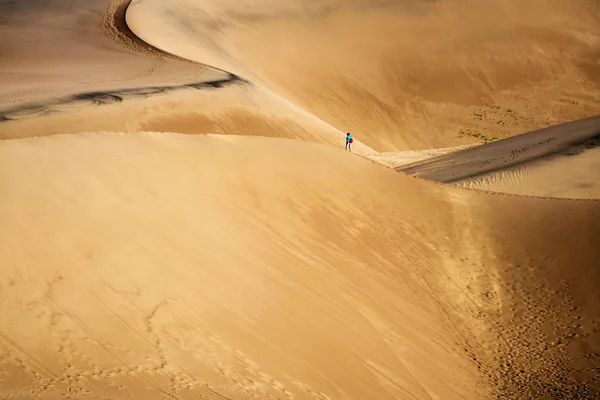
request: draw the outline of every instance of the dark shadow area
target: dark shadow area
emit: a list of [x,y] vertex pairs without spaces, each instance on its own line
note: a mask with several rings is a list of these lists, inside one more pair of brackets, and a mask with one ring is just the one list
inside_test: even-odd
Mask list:
[[557,154],[576,155],[588,148],[596,147],[600,142],[600,116],[596,116],[534,131],[483,145],[397,167],[397,171],[444,183],[450,183],[521,165]]
[[199,82],[173,86],[158,86],[118,90],[114,91],[102,91],[88,92],[65,97],[44,102],[39,102],[20,105],[6,110],[0,110],[0,123],[31,118],[57,112],[65,112],[65,110],[59,110],[54,107],[61,106],[66,106],[84,103],[85,105],[98,106],[120,103],[127,99],[146,98],[150,96],[184,89],[207,90],[226,87],[235,84],[244,84],[248,82],[230,73],[228,78],[214,81]]

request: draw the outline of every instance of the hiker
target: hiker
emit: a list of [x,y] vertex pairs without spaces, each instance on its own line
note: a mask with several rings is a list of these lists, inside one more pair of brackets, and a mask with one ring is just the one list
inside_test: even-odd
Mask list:
[[346,140],[346,144],[345,148],[346,150],[351,152],[351,148],[353,141],[353,139],[350,133],[347,133]]

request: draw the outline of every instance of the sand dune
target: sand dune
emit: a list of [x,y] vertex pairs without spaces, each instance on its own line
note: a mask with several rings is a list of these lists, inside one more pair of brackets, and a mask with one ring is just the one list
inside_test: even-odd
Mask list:
[[[600,199],[600,191],[597,185],[600,181],[600,169],[598,169],[598,146],[600,146],[600,117],[592,117],[520,135],[499,141],[404,164],[393,167],[399,171],[439,182],[450,183],[466,187],[527,195]],[[402,160],[402,157],[388,156],[392,160]]]
[[[395,172],[329,148],[280,140],[160,135],[129,136],[84,134],[1,143],[2,159],[9,170],[25,168],[24,174],[1,176],[10,195],[2,199],[2,240],[5,245],[1,263],[7,266],[2,278],[3,349],[5,370],[21,372],[20,386],[13,380],[12,393],[83,394],[145,399],[159,393],[191,398],[252,398],[364,398],[376,393],[381,398],[471,397],[479,392],[475,368],[451,335],[440,335],[447,317],[436,308],[437,300],[421,279],[418,266],[440,258],[432,246],[410,238],[414,223],[397,208],[404,184]],[[39,215],[37,225],[18,223],[21,215]],[[445,203],[441,188],[430,207]],[[432,365],[445,366],[432,375]],[[297,168],[277,168],[273,165],[293,165]],[[21,198],[38,199],[23,205]],[[57,232],[45,229],[59,224]],[[381,191],[392,194],[383,200]],[[20,336],[19,344],[8,340]]]
[[544,0],[533,3],[516,0],[500,1],[456,0],[434,1],[407,0],[389,1],[297,1],[177,0],[169,2],[158,0],[134,0],[127,13],[127,21],[134,32],[149,43],[183,57],[219,67],[266,86],[343,131],[350,130],[376,151],[396,151],[455,146],[474,142],[472,137],[458,137],[461,130],[502,138],[571,120],[600,114],[598,96],[600,71],[597,60],[600,49],[600,8],[597,2],[585,0]]
[[[321,142],[343,147],[344,134],[331,126],[262,89],[239,80],[232,80],[182,85],[172,89],[161,87],[96,94],[92,96],[73,96],[68,99],[62,98],[33,107],[30,113],[19,111],[9,113],[9,120],[0,122],[0,138],[11,139],[79,132],[83,130],[121,132],[162,131],[166,130],[189,134],[238,134],[293,138]],[[369,147],[357,141],[354,150],[359,153],[374,153]]]
[[[600,273],[600,202],[484,193],[411,177],[393,170],[397,150],[409,150],[408,158],[449,151],[440,147],[473,145],[483,136],[503,138],[556,123],[598,114],[598,4],[585,0],[526,3],[514,1],[283,1],[133,0],[75,0],[0,1],[0,139],[0,166],[0,398],[5,399],[435,399],[600,399]],[[472,187],[555,197],[569,193],[592,198],[597,184],[597,147],[567,158],[558,153],[593,138],[595,118],[527,153],[528,163],[493,169],[493,180],[473,165],[463,171]],[[538,138],[535,133],[454,153],[505,157],[515,144]],[[343,151],[344,132],[351,130],[359,140],[353,155]]]
[[171,395],[183,398],[269,398],[444,398],[485,398],[487,390],[476,367],[492,375],[500,393],[539,396],[555,391],[572,396],[594,393],[594,373],[598,361],[589,350],[598,343],[597,272],[598,249],[591,235],[600,218],[600,203],[547,201],[485,195],[419,181],[329,147],[287,140],[216,136],[130,135],[85,134],[0,142],[5,194],[2,201],[2,338],[3,392],[14,396],[31,394],[131,398]]
[[15,104],[77,94],[88,91],[109,91],[156,86],[157,82],[174,85],[216,79],[227,75],[190,62],[173,60],[173,57],[142,43],[139,39],[134,44],[115,26],[118,13],[124,19],[124,6],[127,2],[120,0],[102,0],[90,2],[85,0],[71,0],[59,2],[35,0],[27,2],[8,2],[2,9],[3,38],[0,47],[3,60],[0,66],[3,82],[0,92],[0,104]]
[[477,177],[457,182],[456,185],[469,188],[524,195],[531,195],[560,198],[575,198],[600,199],[600,147],[595,147],[591,149],[573,150],[573,153],[561,154],[524,165],[524,166],[500,170],[496,173],[485,174]]
[[[125,23],[126,0],[67,0],[62,2],[9,3],[3,11],[3,39],[0,49],[4,61],[0,63],[0,72],[3,84],[0,88],[0,138],[7,139],[86,131],[167,131],[185,133],[208,133],[241,134],[298,138],[343,146],[343,133],[271,92],[229,73],[176,57],[154,47],[135,37]],[[373,152],[359,141],[354,149],[358,152]]]
[[467,145],[443,148],[437,148],[421,150],[413,150],[398,152],[384,152],[364,154],[364,156],[379,163],[395,169],[399,167],[419,162],[425,160],[429,160],[439,156],[445,155],[458,152],[462,150],[478,146],[478,144],[473,144]]

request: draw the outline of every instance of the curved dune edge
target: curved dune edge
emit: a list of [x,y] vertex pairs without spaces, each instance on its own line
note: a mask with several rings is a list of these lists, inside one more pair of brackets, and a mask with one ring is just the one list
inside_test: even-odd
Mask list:
[[[176,107],[187,111],[174,114],[172,110],[164,108],[161,112],[168,116],[164,119],[149,117],[148,108],[129,104],[130,111],[123,113],[120,107],[105,107],[105,114],[99,110],[94,112],[99,118],[86,120],[88,130],[136,131],[172,129],[176,125],[181,133],[206,133],[214,130],[220,125],[224,127],[217,133],[246,133],[270,136],[302,137],[311,140],[320,140],[318,135],[308,132],[296,122],[289,119],[291,114],[287,111],[282,114],[283,119],[263,114],[250,104],[235,107],[229,111],[221,112],[217,115],[203,112],[191,111],[193,107],[200,108],[205,106],[203,102],[196,104],[188,100],[180,101],[176,93],[169,99],[162,99],[167,103],[171,103]],[[7,110],[3,115],[5,120],[12,120],[10,126],[0,126],[0,135],[3,139],[61,133],[75,132],[79,130],[82,122],[81,116],[72,113],[78,109],[70,104],[82,104],[90,100],[96,103],[95,97],[100,100],[98,104],[109,104],[115,99],[125,98],[128,102],[136,97],[143,98],[170,90],[179,90],[194,86],[185,84],[178,86],[149,88],[145,90],[141,89],[127,89],[120,91],[98,91],[90,93],[82,100],[81,95],[33,106],[26,110],[21,106],[14,110]],[[131,50],[153,57],[166,57],[166,53],[137,38],[128,28],[125,22],[125,16],[127,1],[113,1],[103,15],[103,28],[105,33],[119,44]],[[334,128],[319,124],[314,121],[309,129],[329,131],[332,133],[325,136],[325,141],[334,145],[343,146],[343,139],[335,139],[334,135],[340,135]],[[362,154],[368,154],[372,151],[357,143],[357,151]],[[41,118],[37,121],[21,121],[15,125],[14,119],[33,118]],[[251,121],[253,128],[252,133],[241,127]],[[493,189],[483,184],[475,183],[470,186],[485,189]],[[295,115],[292,118],[302,122],[308,115]],[[56,112],[69,111],[70,115],[56,116]],[[229,99],[230,104],[239,103],[239,100]],[[223,103],[223,109],[230,108],[228,103]],[[505,191],[502,184],[498,186],[499,191]],[[561,197],[576,198],[563,193]],[[89,107],[81,110],[85,116]],[[213,81],[207,81],[205,85],[211,85]],[[268,107],[274,108],[272,101]],[[261,96],[270,94],[263,92]],[[520,193],[532,195],[536,193]],[[151,73],[152,68],[145,73]]]
[[3,40],[1,48],[5,60],[11,60],[1,64],[0,109],[12,109],[32,103],[54,102],[57,98],[100,92],[113,92],[153,88],[159,81],[162,86],[173,86],[220,79],[226,75],[212,69],[164,54],[139,40],[127,30],[124,21],[125,2],[110,0],[97,0],[90,2],[83,0],[67,0],[53,4],[47,1],[39,4],[12,3],[3,8]]
[[[598,297],[600,278],[595,267],[600,256],[592,234],[600,220],[599,202],[530,199],[514,196],[489,196],[405,176],[327,145],[286,139],[223,135],[129,134],[92,134],[42,137],[0,142],[0,155],[6,167],[1,172],[7,195],[0,198],[0,239],[5,243],[0,260],[7,267],[0,278],[2,325],[0,341],[3,370],[15,372],[8,398],[30,393],[51,397],[66,392],[133,399],[147,398],[162,391],[178,397],[223,396],[233,399],[270,395],[303,398],[406,398],[483,399],[495,394],[507,399],[563,397],[588,398],[599,393],[593,373],[597,360],[590,351],[600,340]],[[37,224],[30,224],[22,215],[37,215]],[[19,346],[9,340],[20,336]]]
[[493,191],[521,194],[535,193],[539,196],[543,196],[557,198],[578,199],[582,198],[600,200],[600,148],[584,149],[572,149],[578,153],[561,154],[539,160],[521,167],[511,168],[456,183],[455,186],[482,188]]
[[[570,189],[568,185],[563,185],[563,192],[551,196],[546,192],[532,185],[530,192],[523,188],[520,192],[512,193],[506,189],[505,180],[493,185],[482,179],[470,183],[465,177],[471,175],[481,176],[483,168],[492,169],[490,165],[502,170],[516,165],[518,157],[514,157],[513,151],[523,152],[523,146],[527,148],[534,147],[533,155],[522,154],[518,164],[528,163],[527,159],[538,160],[540,156],[547,157],[578,144],[582,140],[597,135],[600,129],[588,126],[600,117],[590,117],[582,120],[514,136],[499,142],[480,146],[456,153],[435,157],[414,163],[395,167],[397,171],[413,174],[422,175],[431,180],[442,181],[461,180],[457,186],[485,192],[494,192],[543,198],[561,198],[565,199],[600,198],[600,191],[583,197],[574,196],[571,192],[579,192],[575,189]],[[174,26],[159,27],[152,18],[153,14],[144,12],[145,7],[152,10],[153,4],[147,6],[141,5],[137,12],[131,13],[127,10],[126,19],[133,25],[130,29],[136,34],[141,36],[140,40],[153,40],[163,50],[185,55],[199,61],[201,55],[208,55],[217,45],[217,41],[211,42],[207,49],[199,47],[195,42],[181,39],[180,32]],[[222,59],[216,62],[213,54],[210,61],[245,71],[228,53],[220,52]],[[460,161],[463,153],[468,160],[472,152],[475,158],[480,158],[479,153],[484,154],[483,160],[475,163]],[[179,15],[186,16],[186,11],[192,14],[195,10],[190,1],[183,1],[184,9]],[[382,164],[389,165],[378,153],[372,154],[361,152],[360,153],[377,162],[383,161]],[[161,33],[160,37],[147,30],[144,18],[148,18],[148,23]],[[544,140],[544,144],[533,146],[532,141]],[[498,160],[509,160],[509,164],[498,164]],[[247,74],[253,75],[253,71],[245,70]],[[555,139],[559,139],[560,144],[556,146]],[[206,39],[201,36],[196,40]]]
[[325,2],[309,2],[256,0],[249,8],[243,1],[177,0],[167,3],[157,0],[133,1],[127,12],[127,24],[142,39],[169,52],[233,72],[267,88],[343,131],[351,131],[376,151],[396,151],[448,147],[470,143],[469,134],[503,138],[551,125],[599,114],[597,56],[598,46],[597,27],[600,23],[600,7],[586,0],[543,0],[543,5],[514,0],[482,3],[476,0],[428,2],[418,0],[369,2],[332,0]]
[[511,192],[515,194],[536,195],[543,197],[574,198],[600,198],[600,187],[595,183],[600,182],[600,172],[595,154],[600,143],[600,115],[527,133],[499,141],[433,157],[424,160],[393,167],[398,171],[436,181],[463,187],[479,188],[501,192]]
[[[137,85],[132,81],[120,88],[112,81],[92,82],[91,91],[62,97],[55,95],[49,100],[12,105],[0,111],[0,138],[9,139],[86,131],[174,131],[193,134],[213,132],[223,134],[243,134],[287,137],[324,142],[343,147],[343,133],[266,90],[253,86],[234,75],[187,60],[185,64],[177,64],[180,60],[138,39],[128,28],[124,19],[128,1],[105,1],[95,2],[87,14],[62,15],[63,24],[69,26],[68,32],[76,32],[67,38],[71,41],[83,36],[95,51],[88,59],[89,67],[95,63],[107,63],[113,57],[119,57],[118,63],[136,68],[132,71],[122,67],[118,74],[135,73],[134,81],[140,80],[151,85]],[[90,36],[88,31],[78,32],[96,11],[103,24]],[[184,80],[186,76],[177,76],[177,72],[200,68],[200,72],[194,71],[204,79]],[[68,65],[82,61],[75,52],[67,54],[63,62]],[[354,149],[359,153],[374,151],[358,141]],[[63,31],[50,26],[46,35],[62,37]],[[104,2],[107,8],[98,13],[99,4]],[[35,15],[35,11],[26,8],[25,15]],[[69,84],[78,87],[79,83],[70,79]],[[70,0],[75,6],[82,0]],[[165,85],[173,80],[174,85]]]
[[150,57],[156,58],[158,61],[157,69],[163,63],[165,58],[171,58],[178,61],[191,62],[188,60],[163,51],[138,38],[127,26],[125,17],[126,11],[132,0],[112,0],[107,10],[103,13],[101,21],[101,27],[106,36],[110,38],[120,45],[134,52],[143,54]]

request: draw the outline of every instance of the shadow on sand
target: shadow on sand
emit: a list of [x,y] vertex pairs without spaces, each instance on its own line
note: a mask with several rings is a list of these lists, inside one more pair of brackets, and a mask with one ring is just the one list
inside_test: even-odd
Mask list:
[[70,106],[83,105],[99,106],[111,104],[120,103],[127,99],[140,98],[146,98],[154,95],[163,94],[174,91],[187,89],[206,90],[221,88],[235,84],[246,84],[246,81],[231,73],[226,79],[203,82],[192,83],[174,86],[156,86],[108,91],[101,91],[85,92],[48,101],[24,104],[4,110],[0,110],[0,123],[37,117],[53,113],[62,112],[68,110]]
[[600,115],[522,134],[498,141],[413,163],[396,167],[397,171],[427,179],[444,183],[451,183],[534,161],[547,157],[560,154],[569,155],[576,155],[586,150],[600,145]]

